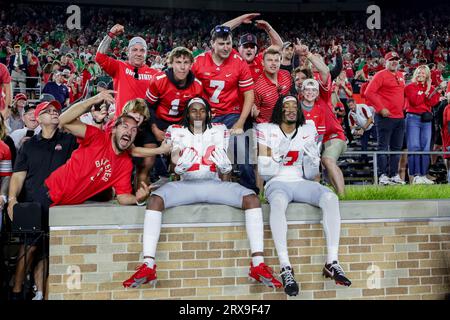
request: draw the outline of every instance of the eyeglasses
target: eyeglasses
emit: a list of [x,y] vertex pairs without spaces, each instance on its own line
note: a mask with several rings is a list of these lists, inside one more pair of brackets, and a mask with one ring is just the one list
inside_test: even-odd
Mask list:
[[46,114],[57,114],[59,115],[61,113],[60,110],[54,109],[46,109],[42,111],[42,113],[41,111],[39,115]]
[[231,28],[227,26],[219,25],[215,27],[214,30],[215,33],[231,33]]

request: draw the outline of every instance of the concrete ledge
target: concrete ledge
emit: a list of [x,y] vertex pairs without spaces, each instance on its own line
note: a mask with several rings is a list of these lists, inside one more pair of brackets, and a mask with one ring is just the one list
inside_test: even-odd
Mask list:
[[[344,222],[363,222],[373,220],[437,220],[450,218],[450,200],[415,200],[411,201],[348,201],[340,203],[341,217]],[[50,209],[50,228],[86,226],[134,226],[143,224],[145,207],[129,206],[121,206],[112,202],[104,203],[97,203],[93,202],[75,206],[58,206]],[[167,210],[163,215],[163,225],[195,225],[208,224],[243,225],[245,218],[242,210],[223,205],[198,204],[198,205],[181,206]],[[288,223],[318,223],[321,219],[321,210],[308,204],[289,204],[287,215]],[[269,205],[263,205],[264,219],[267,224],[269,215]]]

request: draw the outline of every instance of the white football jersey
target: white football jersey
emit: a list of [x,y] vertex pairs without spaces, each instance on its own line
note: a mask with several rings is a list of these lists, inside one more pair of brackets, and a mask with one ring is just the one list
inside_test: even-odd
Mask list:
[[314,124],[307,123],[299,127],[297,131],[290,136],[285,134],[278,125],[269,123],[261,123],[256,126],[257,139],[258,143],[271,149],[272,158],[277,162],[279,162],[280,167],[277,174],[270,179],[266,186],[273,181],[299,181],[304,180],[303,176],[302,159],[304,152],[304,146],[306,142],[313,141],[317,144],[318,138],[318,134]]
[[198,161],[185,173],[181,176],[181,180],[219,179],[218,172],[215,164],[210,159],[211,153],[217,148],[221,148],[227,151],[229,143],[230,132],[225,125],[217,123],[212,123],[212,127],[207,129],[201,134],[194,134],[187,128],[180,125],[170,125],[166,131],[166,138],[167,142],[172,144],[173,149],[177,149],[181,152],[187,148],[190,148],[194,150],[198,156]]
[[[373,117],[374,113],[373,108],[368,106],[365,104],[357,104],[356,107],[355,111],[350,111],[349,114],[349,118],[351,125],[356,125],[361,128],[366,124],[369,117]],[[374,123],[373,123],[369,125],[369,127],[365,130],[369,130],[373,127]]]

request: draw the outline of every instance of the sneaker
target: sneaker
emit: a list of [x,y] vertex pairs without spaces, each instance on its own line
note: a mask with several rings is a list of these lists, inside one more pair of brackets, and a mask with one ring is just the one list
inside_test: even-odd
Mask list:
[[36,291],[35,295],[32,300],[43,300],[43,292],[41,291]]
[[258,266],[254,267],[252,262],[250,266],[250,271],[248,275],[249,276],[249,280],[254,281],[260,282],[269,287],[275,288],[279,288],[283,286],[282,285],[281,282],[276,279],[273,274],[273,270],[264,263],[260,263]]
[[155,264],[154,268],[147,267],[149,266],[145,263],[141,264],[143,265],[136,267],[137,271],[127,280],[123,282],[123,286],[126,287],[136,288],[143,284],[150,283],[153,287],[156,286],[157,279],[156,272],[156,266]]
[[406,183],[405,181],[401,179],[399,175],[397,173],[397,175],[391,178],[391,180],[394,184],[405,185]]
[[284,288],[285,293],[289,296],[296,296],[299,292],[299,287],[294,277],[294,272],[290,266],[285,266],[287,267],[282,268],[280,274]]
[[334,261],[330,264],[325,264],[325,265],[323,269],[323,274],[326,278],[330,278],[336,281],[335,282],[335,283],[340,285],[349,286],[351,285],[351,281],[347,278],[346,279],[345,274],[342,268],[337,261]]
[[415,185],[424,184],[425,184],[425,183],[422,178],[421,176],[417,175],[415,177],[414,175],[413,182],[411,182]]
[[383,174],[379,177],[379,181],[378,181],[380,185],[390,185],[394,184],[388,176],[384,174]]
[[428,176],[422,176],[422,180],[424,183],[425,184],[435,184],[435,182],[427,177]]

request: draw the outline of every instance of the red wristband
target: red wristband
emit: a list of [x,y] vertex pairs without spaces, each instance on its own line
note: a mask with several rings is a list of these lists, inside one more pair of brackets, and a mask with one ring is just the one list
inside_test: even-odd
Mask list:
[[115,34],[109,31],[108,34],[109,37],[113,39],[114,37],[115,39]]

